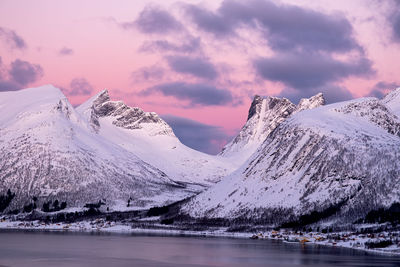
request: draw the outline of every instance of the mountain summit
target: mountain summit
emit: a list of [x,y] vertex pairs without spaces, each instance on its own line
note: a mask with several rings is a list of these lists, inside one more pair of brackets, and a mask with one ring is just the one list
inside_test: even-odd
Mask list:
[[301,99],[297,106],[289,100],[285,98],[271,97],[263,97],[256,95],[253,100],[249,109],[247,121],[237,136],[223,148],[220,154],[223,157],[227,157],[235,161],[242,163],[250,157],[257,149],[271,132],[281,123],[291,115],[306,109],[311,109],[326,104],[322,93],[320,93],[308,99]]
[[99,119],[106,117],[112,119],[112,125],[126,129],[146,129],[147,133],[152,136],[157,135],[165,135],[174,136],[173,129],[154,112],[145,112],[141,109],[137,107],[129,107],[121,101],[111,101],[107,90],[104,90],[99,93],[78,107],[77,111],[81,113],[89,122],[95,131],[98,131],[100,126]]

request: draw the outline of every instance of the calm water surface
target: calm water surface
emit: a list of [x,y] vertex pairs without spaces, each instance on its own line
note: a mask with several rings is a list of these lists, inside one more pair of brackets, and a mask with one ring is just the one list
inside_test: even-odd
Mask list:
[[104,234],[91,234],[79,233],[3,231],[0,235],[0,266],[94,266],[98,267],[109,266],[210,266],[243,266],[247,267],[258,266],[400,266],[400,257],[381,256],[349,249],[325,247],[309,245],[303,247],[297,244],[289,244],[276,241],[241,239],[156,236]]

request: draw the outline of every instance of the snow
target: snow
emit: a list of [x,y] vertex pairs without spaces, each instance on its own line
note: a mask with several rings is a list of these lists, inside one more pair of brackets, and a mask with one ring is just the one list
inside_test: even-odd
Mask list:
[[183,212],[193,217],[222,218],[230,219],[240,217],[244,217],[252,220],[263,219],[266,224],[276,225],[316,210],[320,211],[343,201],[345,202],[341,216],[348,220],[354,220],[364,215],[373,207],[387,207],[399,200],[400,154],[399,121],[382,102],[375,98],[362,98],[349,101],[337,103],[295,113],[280,124],[266,139],[254,154],[236,171],[211,188],[191,199],[183,208]]
[[[297,231],[291,231],[285,230],[277,231],[273,230],[268,232],[260,232],[253,235],[252,238],[259,239],[280,240],[284,242],[295,243],[306,245],[319,245],[335,247],[340,247],[354,249],[381,254],[400,255],[400,243],[396,244],[394,240],[398,240],[399,233],[398,231],[390,232],[384,232],[372,234],[361,234],[349,231],[330,233],[311,232],[305,233]],[[368,248],[367,244],[370,242],[376,242],[383,241],[386,240],[393,240],[393,244],[383,248]]]
[[[116,108],[114,112],[98,118],[99,124],[98,135],[107,140],[137,155],[146,162],[156,167],[164,172],[170,177],[176,181],[200,185],[195,190],[200,191],[204,189],[204,186],[208,186],[218,181],[223,177],[239,167],[227,159],[206,154],[192,149],[183,145],[173,133],[172,129],[156,114],[142,111],[138,108],[133,108],[125,106],[122,102],[109,101],[109,97],[104,97],[104,102],[95,103],[98,96],[104,95],[105,90],[95,97],[93,97],[76,109],[87,119],[90,119],[91,113],[105,105],[112,105]],[[134,112],[138,114],[137,121],[133,123],[134,127],[127,128],[122,124],[117,125],[117,122],[122,122],[125,115],[130,112]],[[124,107],[126,110],[122,115],[117,111]],[[150,117],[151,120],[144,122],[142,118]]]
[[187,185],[178,183],[157,168],[143,161],[133,153],[97,134],[87,122],[84,114],[78,114],[60,90],[50,85],[26,89],[20,91],[0,93],[0,157],[2,161],[0,168],[0,186],[2,195],[8,189],[17,194],[10,208],[20,208],[31,200],[33,196],[39,197],[40,206],[45,201],[57,199],[68,202],[68,207],[76,207],[106,199],[108,205],[112,208],[126,205],[128,199],[133,197],[132,206],[146,208],[165,205],[188,197],[198,191],[198,186]]
[[[17,194],[10,209],[23,207],[34,196],[38,196],[40,204],[50,200],[68,201],[68,208],[78,208],[87,203],[95,203],[106,198],[106,206],[113,210],[134,210],[166,205],[196,195],[181,210],[192,217],[265,219],[266,224],[276,225],[314,211],[320,211],[344,202],[339,215],[348,220],[355,220],[373,208],[390,206],[394,201],[400,201],[400,121],[397,113],[400,109],[400,88],[379,101],[375,98],[364,98],[322,106],[324,102],[322,94],[301,101],[297,106],[285,98],[267,97],[255,97],[249,112],[248,120],[239,134],[218,156],[207,155],[184,146],[174,134],[170,126],[153,112],[146,112],[137,107],[130,107],[119,101],[111,101],[107,90],[103,90],[75,110],[58,88],[49,85],[13,92],[0,92],[0,156],[3,160],[0,169],[0,194],[10,189]],[[129,208],[126,204],[129,198],[133,199]]]
[[396,116],[400,117],[400,87],[392,91],[382,99],[382,102],[388,107],[389,107]]
[[322,93],[320,93],[308,99],[301,99],[297,106],[285,98],[271,97],[265,97],[255,96],[250,108],[249,113],[248,120],[239,133],[232,141],[225,146],[220,154],[222,157],[227,158],[231,161],[241,165],[257,150],[267,137],[276,127],[290,116],[303,110],[315,108],[324,104],[325,102]]

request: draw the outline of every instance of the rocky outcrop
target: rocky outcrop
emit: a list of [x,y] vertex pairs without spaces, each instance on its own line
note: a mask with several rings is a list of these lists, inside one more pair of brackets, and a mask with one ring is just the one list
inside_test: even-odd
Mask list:
[[324,97],[322,93],[319,93],[309,98],[302,98],[299,102],[296,108],[295,112],[299,112],[303,110],[306,110],[315,108],[325,105],[325,101]]
[[313,108],[324,105],[325,101],[321,92],[319,94],[307,99],[302,99],[297,106],[285,98],[271,97],[261,97],[257,95],[254,98],[249,109],[247,122],[236,137],[222,149],[220,156],[234,158],[242,163],[252,155],[266,138],[278,125],[284,121],[291,115],[300,111]]
[[141,129],[145,127],[149,128],[149,124],[152,131],[148,134],[155,135],[175,135],[169,125],[154,112],[145,112],[141,109],[137,107],[129,107],[121,101],[111,101],[107,90],[104,90],[95,97],[92,101],[90,120],[93,127],[97,132],[99,125],[98,119],[104,117],[109,117],[113,119],[112,123],[118,127],[129,129]]

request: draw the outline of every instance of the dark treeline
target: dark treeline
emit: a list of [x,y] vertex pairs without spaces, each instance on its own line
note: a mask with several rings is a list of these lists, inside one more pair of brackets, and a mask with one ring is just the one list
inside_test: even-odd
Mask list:
[[368,223],[382,223],[389,222],[396,225],[400,223],[400,203],[394,203],[388,208],[381,208],[377,210],[373,210],[368,213],[363,221],[363,222]]
[[3,212],[10,204],[12,200],[15,196],[15,193],[12,193],[10,189],[8,189],[6,194],[4,195],[0,195],[0,212]]

